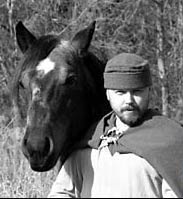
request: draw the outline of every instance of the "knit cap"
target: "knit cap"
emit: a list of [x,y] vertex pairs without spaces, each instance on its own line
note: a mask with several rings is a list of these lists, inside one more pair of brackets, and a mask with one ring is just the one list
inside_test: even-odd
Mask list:
[[104,88],[109,89],[118,89],[116,90],[125,89],[138,89],[150,86],[152,85],[152,81],[151,76],[149,65],[147,60],[145,60],[141,57],[135,54],[129,53],[122,53],[115,56],[107,62],[104,73]]

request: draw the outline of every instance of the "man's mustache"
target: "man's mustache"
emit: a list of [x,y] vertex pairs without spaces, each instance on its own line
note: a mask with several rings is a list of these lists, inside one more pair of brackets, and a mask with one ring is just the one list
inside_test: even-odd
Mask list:
[[122,111],[139,111],[139,107],[135,105],[131,104],[133,105],[130,105],[123,107]]

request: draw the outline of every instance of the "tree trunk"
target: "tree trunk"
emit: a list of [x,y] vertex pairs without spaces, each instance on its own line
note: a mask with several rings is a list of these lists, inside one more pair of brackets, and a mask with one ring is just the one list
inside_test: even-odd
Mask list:
[[14,103],[14,100],[13,102],[13,114],[14,116],[13,127],[21,127],[22,126],[21,117],[18,106],[16,106],[18,105]]
[[12,17],[14,2],[14,0],[7,0],[7,4],[8,14],[8,19],[10,31],[10,35],[12,38],[13,34],[13,26]]
[[182,94],[179,96],[183,96],[183,92],[181,86],[182,84],[183,86],[183,78],[182,80],[183,74],[183,55],[182,57],[183,53],[183,36],[182,38],[183,30],[183,9],[182,0],[179,0],[178,3],[178,22],[177,26],[178,30],[179,46],[179,61],[178,68],[179,74],[178,72],[179,82],[179,86],[178,84],[179,88],[178,89],[180,94]]
[[157,5],[157,17],[156,21],[157,35],[157,59],[158,69],[159,77],[161,81],[161,85],[162,101],[162,114],[168,116],[169,111],[168,110],[168,92],[167,83],[166,72],[164,62],[163,45],[163,19],[164,3],[166,3],[162,1],[155,5]]

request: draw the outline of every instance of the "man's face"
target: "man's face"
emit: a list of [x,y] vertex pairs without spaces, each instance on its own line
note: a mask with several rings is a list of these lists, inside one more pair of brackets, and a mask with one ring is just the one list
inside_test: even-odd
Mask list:
[[147,109],[149,104],[150,87],[146,87],[141,89],[125,90],[117,90],[107,89],[106,94],[107,94],[107,98],[109,101],[112,108],[117,115],[123,123],[127,124],[129,126],[134,126],[139,119],[141,119],[142,116]]

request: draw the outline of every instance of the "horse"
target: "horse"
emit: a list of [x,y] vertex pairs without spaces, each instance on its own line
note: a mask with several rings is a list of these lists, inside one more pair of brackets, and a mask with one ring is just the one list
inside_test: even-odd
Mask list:
[[25,26],[21,20],[16,25],[15,30],[17,43],[22,55],[20,62],[15,72],[15,76],[13,82],[13,99],[21,111],[23,105],[21,101],[21,93],[24,93],[25,103],[26,107],[25,112],[25,130],[21,145],[22,151],[29,163],[32,170],[39,172],[49,171],[60,161],[60,168],[74,148],[72,147],[84,137],[89,127],[103,115],[108,112],[110,108],[103,85],[103,73],[106,62],[99,58],[91,49],[91,43],[95,29],[96,21],[92,21],[88,26],[81,29],[77,32],[69,39],[64,39],[62,34],[47,34],[37,37],[29,30]]

